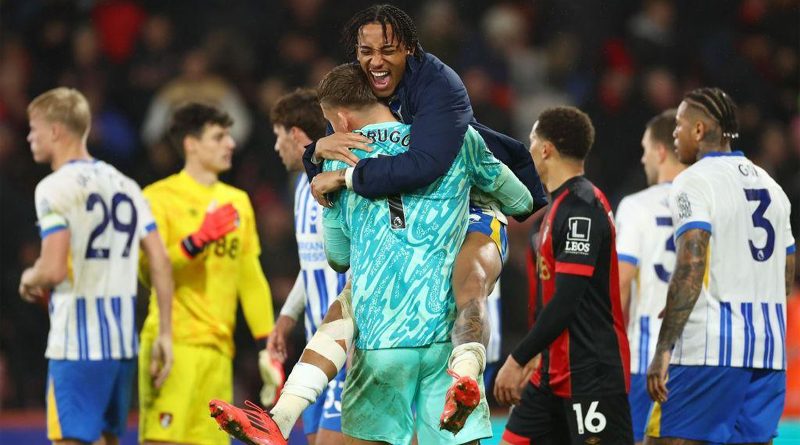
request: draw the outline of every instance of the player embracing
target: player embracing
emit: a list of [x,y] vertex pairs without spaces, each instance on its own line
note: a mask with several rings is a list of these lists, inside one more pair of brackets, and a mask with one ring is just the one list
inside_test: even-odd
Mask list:
[[[491,435],[487,405],[478,385],[472,391],[463,376],[456,384],[465,390],[453,399],[459,404],[470,407],[458,419],[462,427],[458,433],[440,430],[438,418],[452,379],[446,369],[453,345],[449,339],[456,313],[450,278],[457,253],[466,232],[469,186],[473,184],[496,197],[499,207],[509,214],[527,213],[533,205],[531,195],[510,169],[492,157],[476,130],[470,129],[461,152],[447,174],[429,186],[409,194],[372,200],[342,190],[333,208],[325,212],[325,248],[329,262],[338,270],[352,266],[353,280],[352,300],[342,297],[332,307],[311,342],[318,345],[311,351],[326,358],[316,362],[314,373],[304,351],[301,361],[303,366],[292,371],[278,405],[269,415],[253,410],[245,413],[224,403],[212,402],[212,413],[224,429],[257,445],[282,444],[286,434],[284,410],[275,411],[285,399],[304,395],[310,403],[322,391],[327,381],[343,365],[348,344],[355,338],[354,357],[342,398],[342,430],[352,443],[408,443],[416,429],[421,444],[471,443]],[[374,140],[372,156],[395,156],[408,150],[411,126],[398,122],[387,107],[374,96],[362,71],[355,65],[342,65],[330,72],[320,84],[319,94],[324,114],[337,132],[359,131]],[[343,175],[346,165],[339,161],[326,161],[325,168]],[[359,333],[353,337],[353,324]]]
[[676,444],[735,443],[768,444],[775,437],[784,402],[786,379],[786,298],[790,290],[794,269],[795,245],[790,226],[790,204],[783,190],[763,169],[755,165],[740,152],[731,150],[731,142],[738,137],[737,107],[730,96],[718,88],[699,88],[688,93],[678,107],[674,137],[679,161],[691,165],[674,180],[669,202],[675,228],[676,262],[668,289],[666,307],[653,359],[647,371],[648,391],[655,402],[647,424],[646,443],[665,445]]
[[[410,149],[397,156],[360,159],[351,152],[351,148],[368,149],[368,139],[356,133],[336,133],[317,140],[306,149],[305,163],[314,196],[323,204],[328,202],[324,194],[344,188],[371,199],[411,192],[431,184],[447,172],[459,152],[468,127],[476,129],[494,156],[510,168],[529,190],[536,204],[528,214],[517,216],[523,219],[547,203],[543,188],[524,144],[484,126],[475,120],[466,89],[456,72],[422,47],[413,21],[405,12],[393,5],[376,4],[357,12],[343,29],[343,40],[367,78],[374,94],[391,109],[399,121],[412,125]],[[493,329],[487,299],[496,285],[507,253],[506,215],[478,190],[471,198],[468,232],[457,258],[452,278],[457,311],[452,337],[454,346],[449,367],[458,377],[467,377],[469,386],[474,389],[485,368],[487,347]],[[449,396],[441,416],[441,428],[457,433],[463,413]],[[321,171],[314,161],[322,159],[342,160],[350,164],[343,174]],[[458,392],[455,379],[452,394]]]

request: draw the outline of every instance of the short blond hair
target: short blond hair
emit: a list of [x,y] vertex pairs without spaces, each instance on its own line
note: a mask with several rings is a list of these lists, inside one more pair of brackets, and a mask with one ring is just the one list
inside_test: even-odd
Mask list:
[[91,112],[89,104],[84,95],[74,88],[58,87],[45,92],[35,98],[29,105],[27,109],[29,118],[35,113],[40,114],[46,121],[62,123],[72,132],[79,137],[85,137],[88,133],[91,123]]

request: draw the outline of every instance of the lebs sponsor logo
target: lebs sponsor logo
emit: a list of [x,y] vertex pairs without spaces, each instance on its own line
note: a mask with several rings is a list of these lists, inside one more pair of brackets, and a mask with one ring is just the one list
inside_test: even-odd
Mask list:
[[588,255],[591,247],[590,240],[591,219],[584,217],[572,217],[568,219],[568,228],[567,239],[565,245],[565,252],[575,254]]

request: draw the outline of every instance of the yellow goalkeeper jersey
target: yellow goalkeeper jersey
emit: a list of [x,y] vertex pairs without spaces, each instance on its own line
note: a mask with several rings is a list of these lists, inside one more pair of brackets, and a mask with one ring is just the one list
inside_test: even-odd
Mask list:
[[[166,245],[172,263],[175,288],[172,310],[173,342],[177,343],[210,346],[231,357],[234,353],[233,335],[235,326],[237,301],[241,302],[245,317],[253,337],[257,339],[267,337],[273,326],[273,312],[271,292],[259,262],[260,246],[251,202],[245,192],[218,181],[211,186],[202,185],[182,171],[145,188],[143,192],[149,203],[161,237]],[[200,227],[207,210],[224,205],[231,202],[239,214],[238,228],[221,239],[206,246],[205,250],[191,259],[181,248],[181,241]],[[158,309],[155,292],[151,291],[148,313],[141,336],[150,339],[158,334]],[[146,260],[143,255],[141,267],[143,281],[149,285]]]

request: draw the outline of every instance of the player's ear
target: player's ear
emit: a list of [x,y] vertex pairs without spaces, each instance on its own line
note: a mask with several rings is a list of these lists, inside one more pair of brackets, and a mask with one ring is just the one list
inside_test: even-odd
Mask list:
[[659,163],[660,164],[665,162],[667,158],[668,154],[668,150],[671,148],[664,144],[660,143],[657,146],[657,152]]
[[553,154],[555,150],[554,146],[550,141],[546,140],[542,142],[542,159],[549,159]]
[[298,143],[302,143],[305,139],[305,132],[298,127],[296,126],[292,126],[289,130],[289,134],[293,142]]
[[707,129],[706,124],[702,119],[698,119],[695,123],[692,129],[692,135],[694,140],[698,142],[702,140],[704,136]]
[[349,115],[342,110],[338,110],[336,114],[336,118],[340,127],[344,129],[349,132],[355,128],[351,128],[351,120]]
[[51,139],[55,141],[59,139],[63,136],[64,132],[66,129],[62,123],[58,122],[54,122],[49,125],[48,132]]
[[195,151],[198,140],[194,136],[190,135],[186,135],[183,139],[182,145],[182,149],[184,152],[184,157],[190,153],[192,153]]

